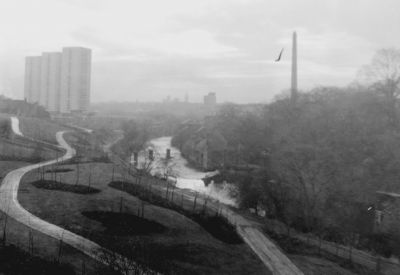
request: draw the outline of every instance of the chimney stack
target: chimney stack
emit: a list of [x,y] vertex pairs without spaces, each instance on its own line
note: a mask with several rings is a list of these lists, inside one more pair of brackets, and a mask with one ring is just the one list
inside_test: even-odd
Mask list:
[[298,94],[297,85],[297,36],[296,32],[293,33],[292,48],[292,63],[291,82],[291,100],[294,104],[296,102]]

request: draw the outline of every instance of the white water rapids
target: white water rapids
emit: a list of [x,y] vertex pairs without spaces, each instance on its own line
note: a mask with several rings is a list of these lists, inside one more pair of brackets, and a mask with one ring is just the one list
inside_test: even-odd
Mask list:
[[[214,199],[218,200],[222,203],[228,204],[233,206],[237,205],[235,199],[230,196],[233,186],[226,183],[219,183],[217,184],[212,182],[206,186],[202,179],[208,175],[212,175],[216,172],[208,173],[202,172],[188,166],[188,162],[181,154],[180,150],[174,147],[172,147],[171,142],[172,137],[163,137],[150,140],[149,145],[154,151],[155,160],[154,160],[151,173],[155,174],[159,173],[163,175],[165,168],[166,149],[171,149],[171,156],[170,165],[176,177],[176,187],[183,189],[188,189],[202,193],[207,195]],[[139,156],[139,158],[143,158],[143,156]]]

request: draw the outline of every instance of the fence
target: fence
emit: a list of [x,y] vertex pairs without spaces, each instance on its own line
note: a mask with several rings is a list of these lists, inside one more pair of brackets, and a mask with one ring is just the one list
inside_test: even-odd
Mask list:
[[[145,188],[147,188],[148,192],[154,193],[165,199],[173,204],[177,207],[193,213],[200,210],[211,215],[218,215],[224,218],[229,224],[233,225],[235,230],[239,235],[249,246],[266,266],[273,274],[294,274],[299,275],[303,274],[282,252],[279,248],[262,233],[245,219],[227,207],[214,200],[207,196],[181,189],[175,188],[172,184],[170,188],[168,181],[163,185],[159,185],[160,180],[155,179],[153,183],[148,184]],[[108,148],[107,152],[111,161],[127,171],[130,176],[136,177],[130,164],[126,162],[114,153]]]
[[[324,240],[310,233],[306,234],[298,232],[292,228],[290,230],[290,236],[304,243],[318,248],[323,251],[354,263],[359,264],[368,268],[382,273],[383,274],[400,274],[400,266],[399,262],[391,258],[385,258],[381,256],[372,254],[355,248],[351,246],[348,246],[334,242]],[[278,221],[267,219],[267,224],[268,229],[276,233],[281,234],[288,231],[287,226]]]

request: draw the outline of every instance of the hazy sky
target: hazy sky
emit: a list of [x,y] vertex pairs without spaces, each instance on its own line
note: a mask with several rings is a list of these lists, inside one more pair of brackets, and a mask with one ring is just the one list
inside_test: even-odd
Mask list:
[[[353,80],[359,67],[368,62],[377,49],[387,47],[400,47],[400,1],[396,0],[282,0],[277,1],[257,0],[104,0],[0,0],[0,93],[17,98],[23,98],[24,56],[37,55],[44,51],[58,51],[64,46],[83,46],[93,49],[92,78],[92,101],[158,101],[167,96],[182,98],[187,91],[191,101],[200,101],[205,92],[216,92],[219,101],[247,102],[265,102],[290,86],[291,33],[296,30],[298,34],[298,48],[299,88],[305,90],[320,85],[345,85]],[[282,47],[286,47],[281,63],[273,62]]]

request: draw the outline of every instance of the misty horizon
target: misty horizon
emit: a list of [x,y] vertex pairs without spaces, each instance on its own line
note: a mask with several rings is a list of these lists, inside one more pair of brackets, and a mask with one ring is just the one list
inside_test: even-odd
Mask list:
[[[200,3],[193,1],[153,1],[144,3],[135,1],[89,1],[43,0],[33,3],[21,0],[4,3],[0,29],[3,38],[0,56],[2,71],[0,78],[0,93],[12,98],[23,99],[24,57],[71,46],[87,47],[93,50],[91,92],[92,103],[112,101],[160,102],[168,96],[182,100],[187,92],[190,102],[201,102],[205,94],[215,91],[219,102],[250,103],[270,102],[275,96],[290,88],[291,33],[296,30],[298,37],[298,89],[305,91],[317,86],[345,86],[355,80],[360,67],[370,62],[376,50],[396,46],[400,43],[396,28],[400,25],[400,20],[395,12],[400,4],[394,0],[384,6],[377,1],[357,1],[350,3],[339,1],[324,3],[313,0],[291,2],[287,1],[268,3],[261,1],[204,1]],[[283,47],[282,59],[278,64],[274,61]],[[383,13],[386,20],[381,20]]]

